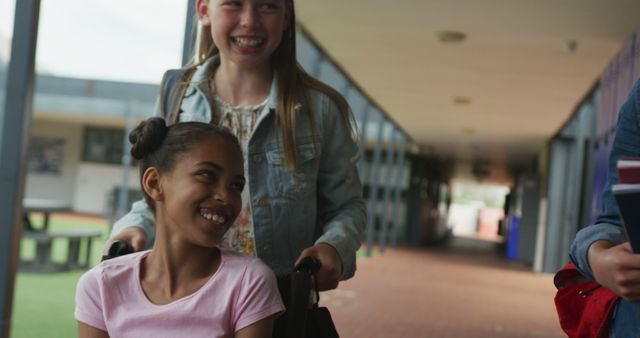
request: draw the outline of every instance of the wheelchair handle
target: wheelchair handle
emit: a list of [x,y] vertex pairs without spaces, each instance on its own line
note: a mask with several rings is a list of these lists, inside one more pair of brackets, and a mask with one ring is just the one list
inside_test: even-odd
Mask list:
[[107,249],[105,254],[102,257],[101,261],[102,261],[132,253],[134,252],[133,247],[128,243],[124,241],[118,240],[111,243]]
[[315,274],[320,270],[321,266],[321,262],[317,259],[314,257],[310,256],[306,256],[301,260],[299,264],[295,266],[294,271],[297,272],[307,272],[310,274]]

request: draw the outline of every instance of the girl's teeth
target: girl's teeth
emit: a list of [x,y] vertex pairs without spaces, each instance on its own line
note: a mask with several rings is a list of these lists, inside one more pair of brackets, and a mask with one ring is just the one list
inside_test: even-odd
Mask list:
[[209,220],[217,223],[222,224],[225,222],[225,218],[216,214],[203,214],[203,217]]
[[243,47],[255,47],[259,45],[262,41],[263,40],[258,39],[238,38],[234,38],[234,42],[240,46]]

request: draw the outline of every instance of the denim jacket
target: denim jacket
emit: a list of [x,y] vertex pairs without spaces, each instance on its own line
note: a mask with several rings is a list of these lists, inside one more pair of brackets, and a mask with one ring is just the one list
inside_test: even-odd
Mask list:
[[[291,272],[295,261],[303,249],[318,243],[326,243],[334,247],[340,255],[343,270],[341,279],[353,277],[356,267],[355,254],[360,245],[366,222],[366,209],[356,165],[359,158],[359,149],[335,102],[323,92],[311,90],[309,94],[309,107],[300,106],[295,128],[297,153],[298,157],[295,170],[289,171],[284,166],[284,153],[279,130],[276,125],[277,80],[274,76],[270,94],[265,109],[260,116],[249,142],[248,153],[243,155],[248,158],[248,188],[250,192],[257,255],[279,275]],[[210,60],[197,70],[187,88],[181,105],[179,118],[181,122],[191,120],[210,121],[214,113],[202,87],[206,83],[208,67],[215,67],[215,60]],[[114,224],[113,235],[130,226],[140,226],[147,234],[147,247],[152,246],[155,236],[154,217],[145,202],[142,200],[134,203],[130,212]],[[307,115],[303,110],[309,108],[313,113],[317,134],[314,142]],[[156,113],[161,116],[157,104]]]
[[614,141],[608,164],[608,175],[607,182],[602,194],[602,210],[595,223],[580,230],[577,234],[570,251],[570,258],[578,270],[586,277],[595,280],[588,262],[588,249],[595,241],[606,240],[619,245],[627,240],[626,235],[618,211],[618,207],[611,190],[612,185],[618,182],[616,167],[618,159],[626,157],[640,157],[640,80],[634,86],[627,100],[622,107],[619,113]]

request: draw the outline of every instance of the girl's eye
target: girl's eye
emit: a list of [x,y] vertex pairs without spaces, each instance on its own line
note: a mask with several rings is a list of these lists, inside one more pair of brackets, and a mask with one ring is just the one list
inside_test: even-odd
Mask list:
[[279,7],[277,4],[273,3],[263,3],[260,5],[260,9],[271,11],[276,11]]
[[231,185],[233,189],[239,192],[242,192],[244,188],[245,184],[244,182],[235,182],[231,184]]
[[217,176],[214,172],[210,171],[202,171],[198,173],[198,175],[208,180],[212,180]]
[[237,8],[241,8],[242,6],[242,2],[240,1],[228,1],[224,3],[223,4],[224,7]]

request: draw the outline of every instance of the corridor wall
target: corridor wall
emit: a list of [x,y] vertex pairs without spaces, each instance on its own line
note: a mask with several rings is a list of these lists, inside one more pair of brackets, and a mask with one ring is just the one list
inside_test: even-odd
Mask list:
[[616,124],[620,107],[625,101],[635,81],[640,78],[640,30],[632,36],[605,69],[602,75],[599,88],[601,96],[597,119],[596,141],[593,150],[596,158],[592,198],[590,223],[594,222],[600,211],[601,195],[605,185],[608,171],[608,160],[615,133]]
[[592,93],[581,104],[577,111],[563,128],[550,142],[546,196],[547,202],[546,218],[544,235],[537,238],[542,241],[544,245],[536,245],[544,250],[541,255],[536,255],[544,262],[534,262],[534,266],[541,267],[543,272],[555,272],[568,261],[569,247],[577,231],[587,220],[585,211],[588,207],[592,195],[585,193],[591,190],[592,182],[590,172],[594,162],[591,149],[595,135],[596,114],[598,103],[598,97]]
[[341,66],[337,64],[305,28],[300,23],[297,32],[297,58],[304,69],[311,75],[334,88],[346,98],[353,112],[361,147],[361,156],[358,166],[368,210],[367,226],[364,238],[367,255],[371,255],[375,244],[382,252],[387,245],[395,246],[399,237],[397,233],[403,231],[406,223],[402,215],[406,215],[407,203],[404,197],[408,188],[409,171],[409,160],[405,153],[412,143],[412,139],[347,73]]
[[548,205],[545,235],[539,247],[543,248],[542,261],[537,264],[545,272],[555,272],[567,262],[569,249],[577,231],[581,228],[593,223],[599,214],[601,207],[601,196],[607,180],[609,156],[615,135],[619,109],[626,100],[629,92],[635,82],[640,76],[640,32],[636,32],[628,39],[619,52],[610,62],[604,70],[598,83],[578,107],[570,119],[550,141],[549,176],[547,194]]

